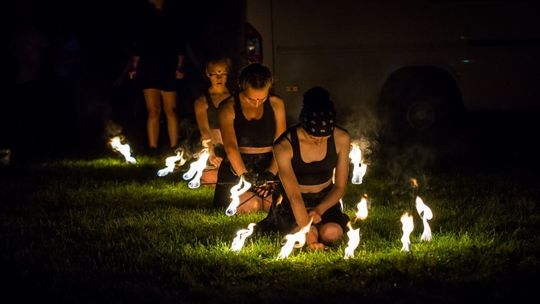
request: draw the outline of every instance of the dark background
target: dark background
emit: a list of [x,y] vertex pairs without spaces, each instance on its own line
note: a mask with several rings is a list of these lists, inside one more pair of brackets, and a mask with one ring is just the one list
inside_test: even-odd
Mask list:
[[[0,90],[1,121],[0,146],[13,149],[13,155],[63,156],[77,154],[92,154],[105,149],[109,120],[122,127],[123,132],[134,146],[143,146],[145,138],[146,113],[142,92],[123,73],[131,55],[133,41],[144,24],[142,17],[147,0],[122,0],[114,1],[96,0],[54,1],[22,0],[3,4],[1,17],[5,21],[1,31]],[[208,56],[219,55],[231,56],[236,67],[241,65],[244,4],[242,0],[228,1],[190,1],[168,0],[165,7],[174,18],[176,25],[185,38],[191,55],[186,57],[186,77],[178,87],[179,96],[178,113],[184,124],[193,122],[193,101],[200,87],[206,85],[202,66]],[[31,71],[22,77],[19,72],[22,66]],[[186,126],[184,132],[193,132]]]
[[[119,126],[136,151],[140,151],[146,140],[146,111],[141,91],[123,73],[131,54],[131,45],[138,28],[144,25],[140,17],[146,0],[91,0],[55,1],[21,0],[3,3],[0,16],[4,22],[0,34],[0,148],[12,148],[14,160],[30,156],[41,157],[93,155],[110,151],[106,145],[110,130],[110,120]],[[205,83],[202,65],[207,57],[216,53],[230,56],[238,69],[245,61],[243,42],[245,0],[221,1],[191,1],[169,0],[169,7],[193,52],[186,59],[187,77],[179,88],[178,114],[182,122],[180,138],[196,135],[193,114],[193,101],[198,91]],[[487,161],[491,164],[509,166],[519,163],[529,168],[538,163],[538,112],[520,112],[466,113],[467,126],[459,140],[452,146],[474,161]],[[22,80],[18,74],[21,64],[35,68],[33,76]],[[160,140],[166,139],[162,130]]]

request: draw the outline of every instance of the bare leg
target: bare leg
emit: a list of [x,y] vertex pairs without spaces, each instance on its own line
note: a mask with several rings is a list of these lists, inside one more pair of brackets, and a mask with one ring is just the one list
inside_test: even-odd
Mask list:
[[147,109],[148,116],[147,117],[147,125],[148,143],[150,148],[157,148],[159,133],[159,118],[161,110],[160,91],[156,89],[144,89],[143,91]]
[[306,236],[306,244],[307,242],[309,248],[313,250],[322,249],[324,249],[324,244],[320,243],[319,244],[318,237],[319,239],[319,234],[316,226],[311,226],[309,231]]
[[240,200],[241,204],[237,209],[237,213],[240,214],[244,214],[256,212],[260,210],[261,210],[262,202],[260,197],[256,195],[255,196],[253,192],[248,191],[240,196]]
[[170,92],[162,91],[162,95],[164,103],[164,110],[166,114],[167,118],[167,122],[170,145],[171,148],[176,148],[178,144],[178,123],[176,111],[177,97],[176,91]]

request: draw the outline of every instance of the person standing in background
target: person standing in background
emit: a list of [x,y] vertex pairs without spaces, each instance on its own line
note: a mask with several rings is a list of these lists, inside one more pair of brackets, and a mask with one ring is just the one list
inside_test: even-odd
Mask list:
[[147,110],[147,130],[149,154],[158,155],[158,143],[160,127],[160,119],[162,104],[167,118],[167,127],[169,138],[169,147],[174,151],[178,144],[178,121],[176,112],[178,81],[184,78],[184,67],[185,42],[171,18],[176,17],[167,15],[167,4],[165,0],[149,0],[147,13],[138,25],[138,37],[135,42],[134,53],[131,59],[131,67],[129,73],[129,79],[137,79],[138,85],[142,88]]

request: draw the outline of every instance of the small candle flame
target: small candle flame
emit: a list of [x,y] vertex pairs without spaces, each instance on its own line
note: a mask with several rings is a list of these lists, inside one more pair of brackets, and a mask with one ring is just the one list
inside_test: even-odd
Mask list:
[[183,176],[183,180],[190,180],[187,186],[191,189],[200,188],[200,180],[202,176],[203,172],[206,166],[207,161],[209,157],[209,153],[208,148],[203,148],[198,154],[198,159],[190,164],[190,168]]
[[249,190],[252,184],[246,181],[245,181],[243,176],[241,176],[239,182],[230,189],[231,196],[231,202],[226,210],[226,215],[229,216],[236,214],[237,209],[240,203],[240,195],[241,195]]
[[256,226],[256,223],[250,223],[247,228],[248,229],[242,229],[238,231],[237,230],[236,236],[233,241],[231,247],[231,251],[238,252],[241,250],[244,245],[246,239],[250,236],[251,236],[254,230],[254,226]]
[[113,150],[118,152],[122,154],[124,157],[127,163],[133,164],[137,163],[135,158],[131,156],[131,149],[128,143],[122,144],[121,142],[121,138],[120,136],[116,136],[110,139],[110,144]]
[[432,233],[431,235],[431,230],[429,225],[428,220],[432,220],[433,214],[431,210],[428,206],[424,204],[423,200],[419,197],[417,195],[416,200],[416,208],[418,213],[422,218],[424,229],[420,239],[423,241],[431,241]]
[[362,220],[366,219],[368,215],[367,200],[367,196],[368,195],[364,194],[361,199],[359,203],[357,204],[357,208],[356,217],[361,220]]
[[349,156],[353,165],[353,169],[352,178],[351,180],[352,184],[361,184],[363,181],[363,176],[365,175],[367,168],[367,164],[363,163],[362,162],[362,153],[360,148],[358,144],[354,143],[350,145],[352,146]]
[[354,229],[353,229],[350,220],[347,225],[349,229],[347,233],[347,235],[349,239],[347,247],[345,249],[344,259],[354,258],[354,251],[357,247],[359,245],[360,239],[360,228]]
[[303,227],[297,232],[293,234],[289,234],[285,236],[286,243],[283,246],[277,258],[278,259],[284,259],[288,257],[294,248],[302,248],[305,244],[306,239],[306,235],[309,231],[313,220],[312,217],[307,225]]
[[414,228],[414,224],[412,215],[409,215],[407,211],[401,216],[402,230],[403,234],[401,239],[402,245],[401,251],[409,252],[410,250],[410,235]]

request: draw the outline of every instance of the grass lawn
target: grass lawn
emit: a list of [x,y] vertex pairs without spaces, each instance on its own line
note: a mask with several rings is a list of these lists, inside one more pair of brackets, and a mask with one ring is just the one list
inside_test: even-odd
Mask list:
[[[350,185],[344,198],[345,212],[352,218],[361,194],[368,193],[370,205],[368,218],[353,225],[361,229],[361,240],[353,259],[343,260],[345,241],[324,251],[294,250],[287,260],[277,260],[281,245],[281,236],[257,236],[248,240],[240,253],[229,250],[236,231],[264,218],[264,214],[227,217],[223,211],[211,208],[212,187],[189,189],[178,173],[159,178],[155,173],[164,166],[162,160],[142,157],[136,165],[125,164],[116,154],[101,158],[32,162],[0,168],[0,267],[3,280],[0,301],[4,303],[50,300],[74,303],[230,303],[328,302],[337,303],[383,302],[388,303],[421,302],[444,303],[481,302],[525,302],[526,296],[535,296],[540,267],[540,178],[523,170],[482,171],[471,168],[424,172],[419,176],[409,176],[405,173],[395,175],[370,167],[362,185]],[[419,194],[435,215],[429,223],[433,233],[432,242],[421,242],[422,222],[414,208],[415,196]],[[411,252],[401,252],[401,214],[407,210],[414,212],[415,229],[411,236]],[[409,177],[418,178],[420,187],[415,189],[410,186]]]

